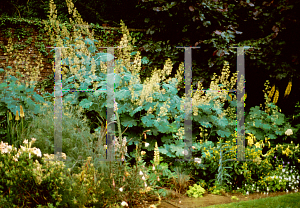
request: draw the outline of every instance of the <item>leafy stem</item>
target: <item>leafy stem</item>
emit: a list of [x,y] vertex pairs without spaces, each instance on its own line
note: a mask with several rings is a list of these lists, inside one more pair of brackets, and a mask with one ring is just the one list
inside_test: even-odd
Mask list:
[[[233,168],[231,167],[223,167],[223,163],[227,161],[228,160],[223,161],[223,152],[226,147],[223,147],[223,144],[226,144],[222,142],[222,138],[220,141],[220,145],[219,143],[218,148],[220,152],[219,167],[218,169],[217,180],[221,187],[222,185],[224,177],[227,180],[224,176],[226,176],[230,178],[232,177],[226,172],[226,168]],[[225,154],[229,152],[227,149],[225,152]]]

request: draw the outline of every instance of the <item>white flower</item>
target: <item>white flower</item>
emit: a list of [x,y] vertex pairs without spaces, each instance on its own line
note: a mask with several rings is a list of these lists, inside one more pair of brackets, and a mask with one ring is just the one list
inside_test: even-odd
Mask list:
[[33,144],[35,141],[37,140],[35,138],[31,138]]
[[143,172],[141,171],[140,170],[139,175],[143,175]]
[[27,139],[23,141],[24,144],[28,144],[28,140]]
[[42,157],[42,156],[41,152],[39,148],[34,148],[33,151],[33,153],[37,155],[38,157]]
[[183,149],[182,154],[187,155],[188,155],[188,151],[186,150],[184,150]]
[[8,151],[7,147],[3,147],[5,148],[1,149],[1,153],[8,153]]
[[114,102],[114,111],[117,111],[118,109],[118,103],[116,102]]
[[150,144],[146,142],[145,145],[145,147],[148,147]]
[[142,180],[146,180],[144,175],[142,178]]
[[121,204],[121,206],[127,206],[128,208],[128,206],[127,202],[123,201]]
[[123,190],[122,186],[119,190],[121,193]]
[[200,158],[196,158],[193,160],[197,163],[201,163],[201,159]]
[[64,153],[62,153],[62,158],[66,160],[66,154]]
[[286,129],[288,130],[284,133],[288,136],[289,136],[293,134],[292,129]]
[[147,153],[145,151],[141,151],[141,155],[145,155]]
[[146,188],[147,186],[146,181],[144,184]]
[[155,170],[155,166],[153,164],[152,170],[154,171]]

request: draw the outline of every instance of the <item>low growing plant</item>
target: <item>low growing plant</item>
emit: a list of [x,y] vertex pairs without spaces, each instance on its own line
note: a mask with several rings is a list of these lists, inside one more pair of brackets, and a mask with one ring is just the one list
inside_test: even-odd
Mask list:
[[[0,183],[1,207],[5,206],[8,207],[19,206],[34,207],[38,205],[45,205],[48,203],[52,203],[56,206],[62,205],[62,200],[63,196],[61,195],[64,183],[67,179],[65,175],[63,162],[46,161],[50,158],[45,154],[43,159],[41,151],[37,148],[32,146],[35,140],[33,137],[32,141],[28,143],[28,140],[24,140],[25,147],[23,146],[19,149],[2,142],[1,140],[0,149],[1,150],[0,157],[0,175],[1,173]],[[64,160],[65,158],[65,154],[63,154]]]
[[193,198],[203,197],[204,192],[205,194],[205,189],[200,186],[201,185],[194,184],[193,186],[189,186],[189,190],[186,192],[189,197],[195,197]]

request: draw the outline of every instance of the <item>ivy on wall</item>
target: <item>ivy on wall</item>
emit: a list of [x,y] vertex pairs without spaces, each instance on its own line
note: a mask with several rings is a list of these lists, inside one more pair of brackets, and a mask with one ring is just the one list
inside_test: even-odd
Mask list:
[[[16,76],[17,71],[24,75],[24,77],[18,77],[23,81],[37,81],[36,87],[42,91],[46,90],[51,93],[53,92],[54,82],[54,75],[53,71],[54,67],[54,54],[49,47],[53,47],[50,44],[49,35],[44,28],[46,20],[42,21],[37,19],[36,20],[32,19],[31,20],[20,18],[12,18],[7,17],[3,18],[0,18],[0,26],[1,30],[0,35],[0,67],[5,69],[10,74]],[[90,24],[89,28],[94,31],[96,40],[99,40],[98,47],[105,47],[114,46],[120,39],[122,35],[120,28],[114,27],[104,27],[97,24]],[[147,30],[139,29],[128,29],[132,32],[129,34],[138,41],[143,37],[143,33]],[[67,22],[63,23],[70,32],[72,29],[72,25]],[[37,75],[36,80],[31,80],[33,74]],[[5,68],[12,65],[12,69]],[[30,73],[33,68],[35,72]],[[1,80],[5,79],[1,76]],[[100,49],[102,52],[104,49]],[[59,25],[61,28],[62,24]]]

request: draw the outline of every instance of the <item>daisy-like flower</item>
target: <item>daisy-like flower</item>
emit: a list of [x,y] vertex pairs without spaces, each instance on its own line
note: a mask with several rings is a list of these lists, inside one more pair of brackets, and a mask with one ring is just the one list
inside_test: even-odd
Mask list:
[[145,147],[148,147],[150,144],[146,142],[145,145]]

